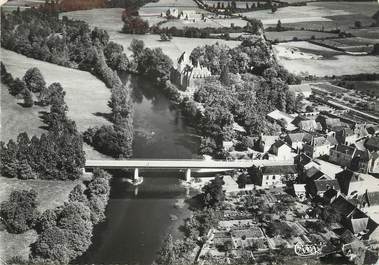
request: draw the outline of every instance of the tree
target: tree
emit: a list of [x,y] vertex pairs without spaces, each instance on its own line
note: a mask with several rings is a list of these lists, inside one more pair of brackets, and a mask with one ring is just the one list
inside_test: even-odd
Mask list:
[[13,191],[10,195],[9,200],[1,203],[0,208],[0,215],[5,221],[7,225],[8,232],[13,233],[22,233],[28,230],[33,227],[38,216],[37,205],[37,192],[33,190],[24,190],[20,191]]
[[34,104],[33,96],[29,89],[27,88],[26,88],[23,93],[24,104],[22,105],[25,107],[32,107]]
[[173,240],[171,234],[169,234],[165,240],[164,240],[160,251],[159,252],[155,261],[158,265],[171,265],[176,264],[176,260],[174,246]]
[[253,182],[254,183],[259,183],[262,181],[260,181],[263,177],[263,175],[262,170],[254,165],[252,167],[248,168],[248,174]]
[[361,21],[355,21],[354,24],[355,28],[361,28],[362,26],[362,25]]
[[216,177],[203,187],[202,192],[203,190],[203,195],[202,197],[204,206],[209,207],[216,207],[220,205],[224,200],[225,199],[225,195],[222,187],[225,183],[222,177],[218,176],[216,176]]
[[46,84],[46,83],[39,69],[35,67],[34,68],[30,68],[25,74],[23,78],[23,79],[26,84],[28,89],[34,93],[35,93],[39,92],[45,88]]
[[281,20],[278,20],[277,23],[276,27],[276,31],[282,31],[283,30]]
[[220,81],[223,85],[227,86],[230,85],[230,79],[229,68],[227,64],[223,66],[220,76]]
[[24,92],[27,88],[25,82],[18,78],[17,77],[11,85],[10,84],[9,90],[10,94],[14,96]]

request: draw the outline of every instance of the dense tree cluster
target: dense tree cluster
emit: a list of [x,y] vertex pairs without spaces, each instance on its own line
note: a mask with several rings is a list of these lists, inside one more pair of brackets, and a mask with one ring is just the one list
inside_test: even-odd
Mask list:
[[124,33],[129,34],[146,34],[149,30],[149,25],[148,21],[144,20],[138,16],[126,16],[123,21],[125,22],[121,31]]
[[9,200],[1,203],[0,208],[0,216],[5,222],[8,232],[13,233],[22,233],[34,227],[34,226],[39,214],[37,208],[37,195],[36,191],[32,190],[24,190],[20,191],[13,191],[10,195]]
[[95,170],[92,179],[86,185],[78,184],[71,192],[69,196],[69,201],[65,205],[54,210],[46,210],[38,219],[36,223],[36,229],[39,235],[38,239],[32,246],[32,260],[36,262],[58,262],[64,264],[68,264],[71,260],[80,255],[88,248],[91,243],[92,231],[92,226],[104,220],[105,216],[104,214],[109,195],[110,189],[109,183],[110,175],[104,171],[100,170]]
[[170,233],[165,240],[164,240],[160,250],[158,253],[156,258],[153,264],[156,265],[174,265],[191,264],[194,258],[189,255],[196,245],[195,241],[189,239],[187,240],[178,240],[174,241]]
[[164,54],[160,48],[152,49],[144,47],[143,41],[137,40],[133,40],[130,46],[130,49],[133,53],[133,58],[136,69],[139,73],[147,76],[152,80],[157,81],[161,85],[165,84],[167,80],[169,80],[171,68],[172,68],[173,64],[172,60],[168,56]]
[[[112,113],[111,121],[113,122],[113,125],[104,125],[100,127],[90,128],[84,133],[84,140],[89,144],[93,146],[102,153],[118,158],[127,158],[132,156],[132,145],[134,136],[133,125],[133,115],[134,113],[130,89],[123,85],[116,72],[113,72],[112,77],[108,80],[111,88],[111,97],[108,104],[111,109]],[[106,69],[109,73],[111,70],[107,65],[103,59],[101,69]]]
[[217,176],[202,188],[203,193],[202,194],[202,202],[205,207],[216,207],[220,206],[223,202],[225,198],[225,195],[223,190],[223,186],[225,183],[222,177],[218,176]]
[[[122,52],[122,48],[109,42],[109,37],[106,31],[96,28],[91,30],[86,22],[74,20],[64,17],[60,20],[57,14],[34,9],[26,9],[24,12],[17,11],[6,15],[2,12],[1,37],[1,43],[2,47],[33,58],[69,67],[78,68],[96,73],[94,68],[97,64],[103,51],[107,49],[104,53],[106,57],[106,61],[110,63],[110,67],[114,70],[125,70],[128,63],[126,56]],[[99,79],[106,79],[100,74]]]
[[25,132],[18,135],[16,142],[11,139],[7,144],[0,142],[0,163],[1,161],[0,169],[3,176],[12,177],[17,177],[23,179],[32,179],[36,178],[45,179],[50,179],[71,180],[79,178],[85,162],[84,152],[82,148],[82,139],[80,133],[77,131],[75,122],[67,118],[66,114],[67,110],[67,106],[64,101],[64,93],[62,88],[59,83],[52,84],[57,88],[49,97],[49,102],[51,103],[50,112],[45,115],[45,121],[48,126],[48,134],[42,134],[40,138],[33,136],[31,140]]

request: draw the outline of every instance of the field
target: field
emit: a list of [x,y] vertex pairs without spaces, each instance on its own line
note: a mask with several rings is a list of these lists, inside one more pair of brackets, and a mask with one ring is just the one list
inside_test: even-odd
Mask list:
[[362,25],[369,25],[373,21],[371,17],[378,9],[377,3],[373,2],[343,2],[343,4],[340,2],[311,2],[306,5],[308,6],[288,7],[280,8],[274,13],[269,10],[254,11],[242,14],[244,15],[262,20],[263,24],[266,26],[272,26],[276,24],[278,20],[281,20],[282,24],[299,29],[303,28],[308,29],[316,29],[320,30],[323,28],[326,30],[340,28],[344,29],[349,28],[355,24],[353,23],[357,20],[361,21]]
[[40,111],[49,111],[49,108],[46,107],[44,108],[36,105],[31,108],[26,109],[20,105],[16,98],[9,94],[8,89],[6,85],[1,84],[1,139],[3,141],[7,141],[13,138],[14,139],[20,133],[26,131],[30,135],[41,135],[44,130],[40,127],[45,125],[39,117],[40,115]]
[[[99,126],[111,123],[101,116],[105,113],[110,113],[107,103],[110,96],[110,90],[99,80],[92,75],[86,72],[63,67],[32,59],[16,53],[1,48],[1,59],[11,74],[15,77],[22,77],[29,68],[34,67],[38,67],[41,71],[47,83],[60,82],[66,93],[65,100],[69,108],[68,116],[76,121],[79,131],[83,131],[90,127]],[[2,97],[1,113],[2,117],[1,130],[1,140],[5,141],[11,138],[15,139],[19,133],[25,131],[30,135],[39,135],[44,131],[39,127],[44,125],[39,118],[39,110],[48,110],[48,108],[35,107],[29,108],[23,108],[17,104],[17,99],[7,94],[6,86],[1,88]],[[88,158],[101,158],[105,157],[87,145],[83,145]]]
[[363,92],[369,95],[379,97],[379,81],[347,81],[346,83],[355,85],[354,86],[355,90]]
[[265,34],[267,39],[272,41],[277,40],[281,42],[284,41],[290,41],[294,39],[295,36],[298,40],[308,40],[312,38],[313,37],[316,39],[337,37],[338,35],[337,34],[322,32],[308,31],[304,31],[300,30],[298,31],[292,31],[272,32],[266,32]]
[[344,55],[333,50],[305,42],[289,42],[287,43],[282,43],[274,46],[274,50],[280,64],[282,64],[290,72],[302,75],[307,75],[309,74],[323,77],[324,76],[356,74],[361,73],[369,73],[376,72],[379,67],[379,56],[358,56]]
[[331,48],[344,50],[344,51],[348,52],[365,53],[370,54],[373,48],[373,45],[379,42],[379,40],[375,40],[371,39],[357,37],[353,37],[351,38],[339,38],[335,39],[317,40],[316,42]]
[[135,39],[143,40],[146,47],[153,48],[162,48],[163,52],[169,56],[175,62],[183,52],[190,54],[195,47],[207,44],[222,43],[232,47],[238,46],[240,42],[238,41],[229,41],[214,39],[192,39],[180,37],[174,37],[170,42],[162,42],[159,35],[150,35],[152,34],[140,35],[124,34],[119,32],[119,30],[122,26],[121,16],[121,9],[115,9],[105,10],[103,9],[96,9],[92,10],[87,10],[63,13],[63,15],[73,18],[82,19],[91,25],[103,28],[109,30],[110,40],[123,45],[125,51],[128,55],[132,55],[128,49],[132,40]]
[[371,28],[359,29],[350,29],[349,32],[355,36],[358,37],[377,40],[379,39],[379,27],[369,27]]
[[[11,192],[15,190],[32,189],[36,190],[38,194],[37,200],[39,204],[38,209],[41,213],[47,209],[53,209],[61,205],[68,200],[68,196],[71,191],[80,181],[58,181],[36,180],[23,180],[6,178],[0,176],[0,203],[8,199]],[[11,257],[18,256],[22,257],[23,259],[27,259],[29,255],[29,245],[37,240],[37,235],[34,230],[30,230],[22,234],[11,234],[5,231],[0,231],[0,242],[4,242],[0,246],[0,256],[4,261]]]

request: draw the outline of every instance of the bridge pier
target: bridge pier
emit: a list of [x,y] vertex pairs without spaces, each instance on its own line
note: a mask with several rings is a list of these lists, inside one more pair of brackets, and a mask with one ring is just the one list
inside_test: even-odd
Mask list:
[[187,168],[189,169],[186,169],[186,182],[189,183],[191,182],[191,169]]
[[134,169],[134,175],[133,180],[136,184],[140,179],[139,174],[139,169],[137,168]]

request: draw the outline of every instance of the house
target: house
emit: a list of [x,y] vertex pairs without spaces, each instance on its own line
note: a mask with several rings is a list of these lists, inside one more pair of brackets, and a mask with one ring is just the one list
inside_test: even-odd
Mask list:
[[278,140],[279,140],[279,136],[277,136],[265,135],[261,134],[258,140],[255,145],[256,145],[257,150],[264,153],[268,152],[273,144]]
[[296,167],[295,165],[292,165],[288,166],[269,166],[263,167],[262,172],[262,176],[256,179],[254,179],[255,184],[261,187],[261,188],[278,187],[284,187],[286,184],[282,181],[286,178],[293,178],[293,179],[297,178],[298,173],[297,172]]
[[379,136],[374,136],[370,138],[365,142],[365,147],[370,151],[379,151]]
[[350,167],[356,151],[355,147],[345,145],[341,144],[343,145],[337,145],[335,148],[331,149],[330,148],[329,161],[339,165],[342,166]]
[[172,18],[178,18],[179,16],[179,10],[176,8],[169,8],[166,12],[162,12],[161,15],[161,17]]
[[278,123],[281,126],[286,130],[289,131],[293,131],[297,129],[297,127],[292,124],[292,122],[294,119],[295,118],[286,113],[276,109],[276,110],[273,111],[267,114],[267,119],[272,122]]
[[299,96],[299,95],[304,97],[305,98],[309,98],[311,96],[312,92],[312,90],[309,84],[298,84],[296,85],[289,85],[289,91],[292,91],[295,95],[295,97]]
[[198,81],[205,80],[203,79],[212,75],[208,68],[200,66],[199,61],[196,66],[193,66],[192,62],[191,62],[184,51],[181,56],[178,58],[176,67],[172,67],[170,74],[170,81],[180,89],[184,91],[189,87],[194,87],[196,82]]
[[363,239],[368,239],[369,237],[375,230],[378,226],[378,224],[368,216],[360,210],[345,198],[340,195],[331,203],[331,207],[337,212],[341,215],[341,223],[345,228],[349,230],[355,235]]
[[293,153],[291,148],[283,141],[281,140],[277,140],[271,147],[269,151],[271,154],[275,155],[275,160],[293,160],[295,155],[295,153]]
[[352,171],[348,169],[346,169],[336,174],[336,179],[337,179],[342,193],[349,198],[356,198],[362,194],[375,192],[379,190],[379,179],[376,178],[370,175],[364,174],[360,174]]
[[329,155],[332,144],[328,141],[326,137],[322,136],[311,136],[304,139],[303,150],[304,153],[313,158],[315,158],[326,155]]
[[319,123],[314,120],[300,120],[297,125],[295,123],[294,125],[298,127],[301,130],[307,132],[311,132],[322,131],[322,127],[320,123]]
[[299,133],[290,133],[285,136],[284,141],[293,149],[299,151],[303,149],[303,140],[306,134],[306,133],[301,132]]
[[352,129],[348,128],[342,128],[344,129],[335,132],[336,138],[339,144],[350,145],[354,144],[359,138],[358,137],[358,136]]
[[330,190],[333,190],[338,192],[340,189],[339,185],[338,180],[334,179],[318,179],[320,180],[309,181],[309,182],[306,186],[306,188],[311,197],[313,197],[313,198],[317,196],[322,197],[324,197],[324,193]]
[[179,14],[178,18],[184,20],[192,20],[199,19],[199,15],[196,12],[196,10],[184,10]]
[[293,185],[294,189],[294,190],[296,197],[298,197],[300,201],[304,201],[306,198],[306,191],[305,184],[295,184]]
[[322,114],[318,116],[315,121],[320,123],[324,132],[327,132],[332,130],[337,127],[342,127],[342,124],[339,118],[333,118]]

